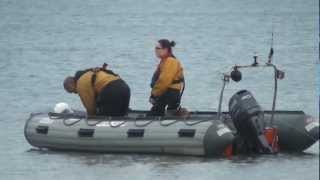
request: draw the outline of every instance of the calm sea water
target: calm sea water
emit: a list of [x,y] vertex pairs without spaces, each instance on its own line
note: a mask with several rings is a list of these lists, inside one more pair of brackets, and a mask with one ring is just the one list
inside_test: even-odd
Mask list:
[[[0,179],[113,179],[264,179],[282,179],[286,180],[319,179],[319,143],[309,149],[306,154],[280,154],[276,156],[237,158],[232,160],[150,155],[124,155],[69,153],[35,150],[27,143],[23,135],[23,126],[29,113],[52,109],[55,103],[65,101],[75,108],[82,108],[79,98],[73,95],[66,94],[62,88],[62,81],[65,76],[73,74],[78,69],[98,66],[105,62],[109,63],[111,68],[125,79],[131,87],[132,91],[131,107],[135,109],[146,109],[151,107],[148,103],[150,77],[157,63],[153,50],[156,39],[167,38],[177,41],[175,54],[184,64],[187,86],[183,99],[183,105],[193,110],[216,110],[219,91],[221,86],[221,73],[229,70],[233,64],[247,64],[252,62],[253,53],[257,52],[261,61],[265,60],[270,47],[272,24],[274,28],[274,45],[275,51],[274,60],[286,73],[286,78],[280,82],[277,109],[301,110],[318,118],[318,86],[316,65],[318,60],[319,3],[315,0],[227,0],[204,0],[200,1],[186,0],[116,0],[112,1],[96,0],[83,1],[75,0],[0,0],[0,107],[1,111],[0,122]],[[270,109],[272,93],[272,76],[269,71],[254,70],[244,73],[244,80],[239,84],[231,83],[227,86],[224,103],[224,110],[230,96],[237,90],[243,88],[251,90],[265,109]]]

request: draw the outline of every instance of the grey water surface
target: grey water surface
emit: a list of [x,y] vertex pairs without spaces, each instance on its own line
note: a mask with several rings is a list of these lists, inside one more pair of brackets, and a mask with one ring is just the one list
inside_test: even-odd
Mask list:
[[[231,160],[223,159],[210,159],[195,157],[147,155],[124,155],[42,151],[31,147],[24,138],[23,126],[30,112],[50,111],[57,102],[66,102],[74,108],[83,109],[79,97],[63,92],[62,81],[65,76],[73,74],[76,70],[98,66],[106,62],[127,81],[132,90],[131,109],[149,109],[148,99],[150,91],[149,81],[157,63],[154,53],[154,45],[159,38],[168,38],[177,42],[174,52],[184,65],[187,86],[183,99],[183,106],[193,110],[216,110],[221,86],[221,73],[229,71],[234,64],[251,64],[253,53],[258,52],[260,63],[266,60],[271,42],[271,33],[274,28],[274,62],[287,73],[285,79],[279,82],[277,109],[286,110],[302,110],[315,117],[319,117],[319,108],[317,70],[318,59],[319,3],[315,0],[171,0],[90,0],[86,1],[74,0],[0,0],[0,144],[0,179],[56,179],[89,179],[215,179],[257,179],[261,180],[278,179],[284,180],[319,179],[319,147],[318,143],[302,154],[281,154],[274,156],[246,157],[238,157]],[[253,92],[260,104],[266,109],[270,109],[272,101],[272,70],[249,70],[243,74],[243,81],[239,84],[232,82],[226,87],[223,109],[226,110],[229,97],[238,90],[245,88]]]

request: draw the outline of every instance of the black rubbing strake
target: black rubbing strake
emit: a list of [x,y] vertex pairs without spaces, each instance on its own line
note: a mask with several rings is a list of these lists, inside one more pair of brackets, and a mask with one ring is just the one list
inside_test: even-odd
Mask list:
[[47,134],[49,129],[48,126],[42,126],[40,125],[36,127],[36,132],[39,134]]
[[127,132],[127,136],[130,137],[143,137],[144,135],[144,129],[129,129]]
[[194,137],[195,135],[195,129],[180,129],[178,132],[179,137]]
[[81,129],[83,128],[79,129],[78,134],[79,137],[93,137],[94,133],[94,129]]

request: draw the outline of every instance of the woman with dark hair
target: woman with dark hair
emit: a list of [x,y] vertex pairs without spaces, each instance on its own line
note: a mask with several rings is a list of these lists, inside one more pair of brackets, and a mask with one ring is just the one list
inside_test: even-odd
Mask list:
[[149,101],[153,106],[151,109],[151,115],[160,116],[164,116],[167,106],[167,111],[173,114],[178,114],[180,110],[180,104],[181,98],[184,88],[184,79],[183,70],[182,66],[180,62],[174,55],[171,48],[175,46],[175,41],[170,41],[166,39],[162,39],[158,41],[158,42],[155,48],[155,52],[156,56],[161,60],[156,70],[153,75],[151,83],[151,89],[152,87],[151,95]]

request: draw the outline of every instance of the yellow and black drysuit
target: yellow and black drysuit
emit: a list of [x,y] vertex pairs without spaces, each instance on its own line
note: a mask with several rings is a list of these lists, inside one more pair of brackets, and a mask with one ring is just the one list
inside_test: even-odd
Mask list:
[[88,115],[96,115],[119,116],[125,116],[129,108],[130,94],[130,89],[126,83],[116,74],[109,70],[101,69],[100,71],[94,72],[91,70],[78,71],[75,75],[77,93],[78,93],[85,108],[86,108]]
[[181,63],[176,58],[172,57],[167,58],[162,60],[161,61],[153,75],[151,83],[152,92],[151,90],[151,96],[155,101],[151,110],[151,115],[164,115],[167,105],[169,110],[179,110],[180,106],[181,97],[184,89],[184,80],[183,69]]

